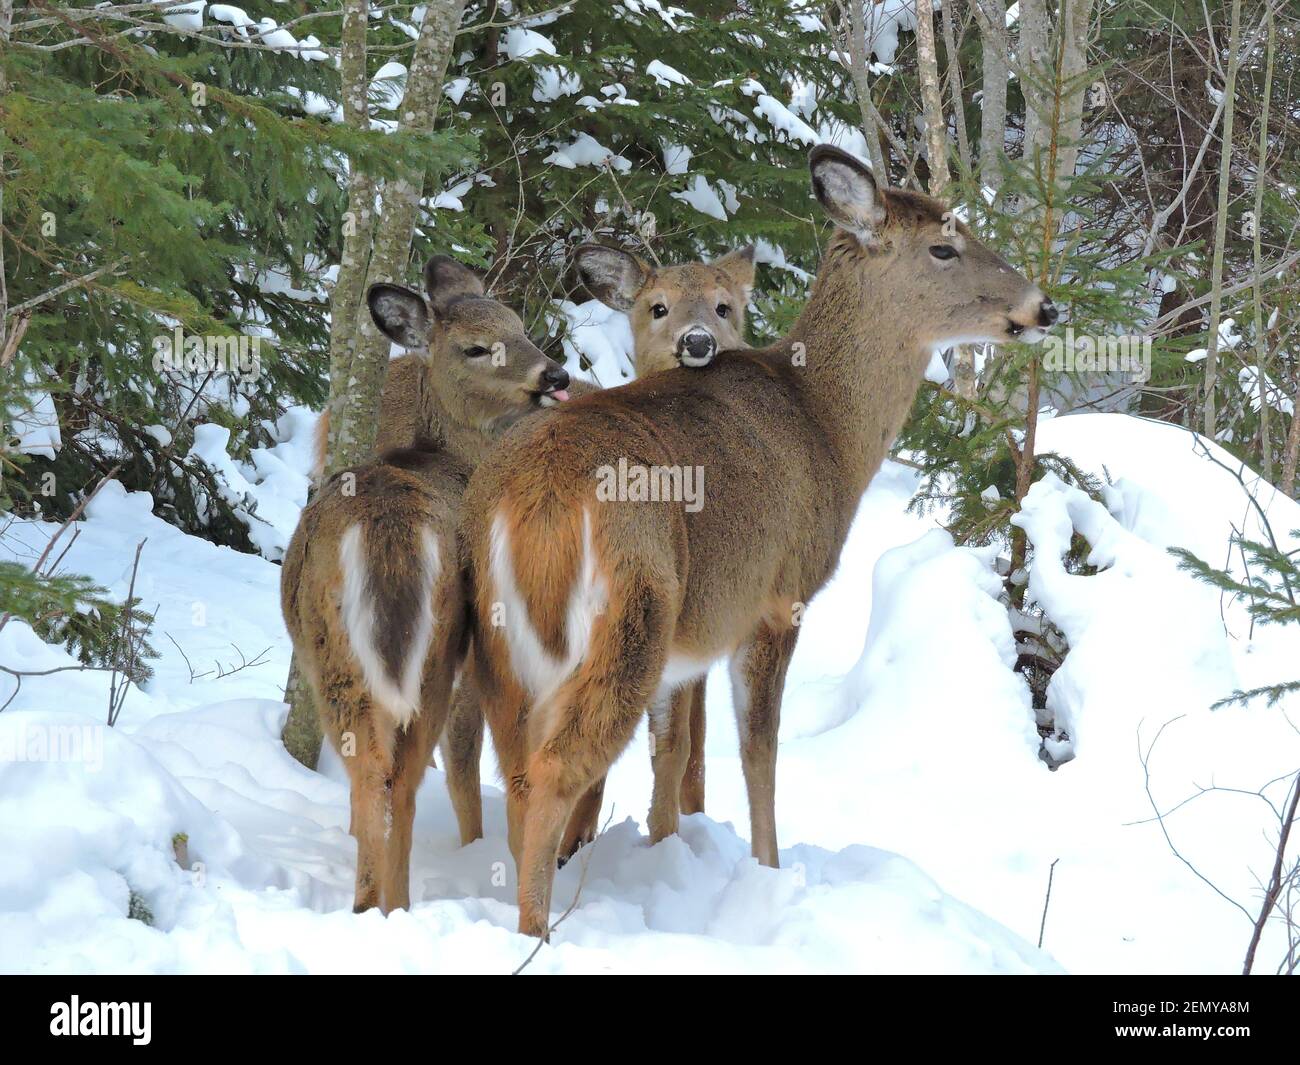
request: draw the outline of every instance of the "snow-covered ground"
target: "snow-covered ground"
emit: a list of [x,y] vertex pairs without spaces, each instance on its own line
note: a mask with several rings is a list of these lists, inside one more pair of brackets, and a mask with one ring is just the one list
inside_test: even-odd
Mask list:
[[[1052,773],[1041,760],[1028,689],[1012,670],[1012,635],[988,552],[954,547],[933,519],[906,513],[915,474],[887,463],[864,498],[836,577],[807,611],[783,706],[777,807],[783,869],[761,869],[748,857],[747,814],[725,668],[709,677],[708,815],[685,819],[682,834],[651,849],[641,831],[651,781],[644,735],[614,769],[606,794],[610,828],[556,879],[556,912],[566,908],[587,865],[580,903],[529,971],[1201,972],[1239,969],[1250,923],[1174,857],[1153,814],[1140,754],[1167,724],[1149,759],[1151,797],[1166,812],[1210,784],[1252,791],[1300,764],[1297,706],[1207,709],[1233,688],[1292,678],[1300,664],[1300,640],[1284,629],[1250,631],[1243,612],[1176,570],[1164,547],[1180,543],[1221,565],[1232,526],[1258,521],[1239,485],[1179,430],[1118,415],[1077,415],[1044,424],[1041,443],[1112,479],[1104,509],[1050,481],[1034,487],[1022,520],[1041,554],[1030,589],[1068,634],[1072,648],[1048,695],[1052,711],[1069,726],[1074,759]],[[27,679],[0,719],[0,971],[511,971],[534,946],[518,936],[500,790],[485,786],[487,838],[461,850],[440,772],[430,771],[419,797],[410,913],[351,915],[353,858],[342,769],[330,754],[316,774],[293,762],[278,741],[289,646],[278,612],[278,566],[188,537],[152,516],[150,499],[109,484],[92,503],[64,563],[124,596],[136,545],[147,537],[135,591],[157,614],[155,679],[128,696],[118,727],[106,729],[107,677],[74,671]],[[1165,817],[1165,828],[1184,857],[1249,910],[1271,859],[1267,807],[1238,793],[1209,792]],[[14,621],[0,633],[0,664],[40,671],[72,663]],[[309,449],[310,418],[295,418],[262,461],[296,494]],[[1100,573],[1071,577],[1046,560],[1077,529],[1089,538]],[[14,523],[0,542],[0,557],[35,558],[53,527]],[[1260,497],[1279,536],[1300,527],[1300,507],[1263,489]],[[1042,951],[1036,950],[1049,868],[1056,862]],[[184,832],[189,869],[177,865],[172,838]],[[262,663],[217,678],[241,658]],[[14,684],[0,675],[0,703]]]

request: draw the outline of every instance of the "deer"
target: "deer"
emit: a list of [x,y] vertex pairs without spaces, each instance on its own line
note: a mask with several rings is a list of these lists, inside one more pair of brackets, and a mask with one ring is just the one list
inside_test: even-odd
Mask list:
[[[777,736],[785,678],[798,638],[803,609],[833,573],[861,497],[906,419],[933,349],[961,342],[1036,341],[1058,316],[1050,300],[934,198],[882,185],[855,155],[820,144],[808,154],[813,195],[833,225],[807,305],[786,337],[764,348],[721,351],[703,368],[670,370],[575,400],[507,437],[470,478],[461,526],[471,585],[477,687],[507,787],[508,837],[518,873],[519,932],[547,939],[557,847],[575,804],[626,748],[647,705],[656,738],[650,842],[676,832],[683,761],[675,739],[686,723],[671,714],[671,693],[726,658],[731,677],[749,805],[752,855],[764,866],[779,866],[775,812]],[[645,468],[704,470],[703,506],[689,508],[679,501],[601,498],[602,471],[621,460]]]
[[469,475],[507,428],[536,411],[568,401],[569,375],[531,342],[515,312],[487,296],[477,275],[448,257],[437,256],[424,269],[425,294],[394,284],[374,284],[367,293],[368,310],[380,331],[422,361],[416,404],[433,415],[414,441],[331,477],[305,509],[284,557],[281,582],[282,611],[327,736],[346,764],[358,854],[353,910],[409,908],[409,865],[415,794],[435,746],[441,741],[462,846],[482,835],[479,757],[482,718],[475,702],[468,717],[448,714],[469,645],[468,594],[458,541],[459,514]]
[[[746,310],[754,282],[754,248],[748,245],[712,261],[654,267],[630,251],[587,243],[574,250],[575,273],[588,291],[610,308],[627,314],[632,325],[634,367],[637,377],[682,365],[705,365],[719,349],[743,346]],[[428,380],[428,364],[419,354],[407,353],[389,361],[381,397],[375,453],[381,453],[422,440],[440,440],[445,412]],[[688,814],[704,812],[705,683],[701,680],[673,694],[689,718],[687,766],[681,788],[681,810]],[[559,851],[561,864],[596,836],[604,786],[602,778],[579,805]],[[471,758],[481,741],[470,683],[457,689],[452,718],[458,740],[443,757]],[[317,422],[315,442],[316,458],[314,478],[318,483],[325,467],[329,419],[327,410]],[[567,391],[578,396],[594,387],[574,378]]]
[[[629,251],[588,243],[575,249],[574,268],[588,291],[609,308],[628,314],[632,329],[634,367],[637,379],[682,365],[695,369],[708,364],[719,350],[744,347],[745,316],[755,278],[754,248],[750,244],[710,262],[654,267]],[[684,734],[674,738],[686,748],[686,765],[680,789],[680,812],[690,814],[704,812],[705,679],[701,678],[673,693],[673,713],[684,715],[690,725]],[[582,845],[595,839],[604,789],[603,776],[579,801],[559,847],[559,864],[565,864]]]

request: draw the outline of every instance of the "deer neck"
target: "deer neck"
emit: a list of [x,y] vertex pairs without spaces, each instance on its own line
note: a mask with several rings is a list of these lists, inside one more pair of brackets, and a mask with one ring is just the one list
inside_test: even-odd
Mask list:
[[908,298],[905,288],[891,273],[882,253],[865,250],[853,236],[838,230],[831,240],[808,303],[788,337],[792,359],[806,358],[806,364],[795,372],[806,385],[807,402],[817,426],[841,463],[846,483],[856,500],[878,469],[908,415],[930,356],[916,341],[905,302]]
[[423,375],[421,394],[422,421],[431,443],[444,449],[473,468],[485,460],[495,443],[505,431],[529,411],[525,410],[503,413],[490,409],[477,398],[435,378],[431,372]]

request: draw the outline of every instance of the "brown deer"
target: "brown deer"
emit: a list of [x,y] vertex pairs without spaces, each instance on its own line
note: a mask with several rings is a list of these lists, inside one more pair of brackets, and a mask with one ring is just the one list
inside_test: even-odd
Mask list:
[[[586,288],[608,307],[627,313],[632,326],[634,363],[637,379],[681,365],[696,367],[707,364],[718,351],[743,347],[745,316],[755,277],[754,248],[748,245],[711,262],[655,267],[629,252],[597,245],[583,245],[575,251],[575,267]],[[686,764],[680,788],[680,809],[686,815],[704,811],[705,680],[701,678],[673,692],[671,713],[690,723],[684,734],[670,738],[686,747]],[[595,839],[604,789],[603,776],[579,801],[559,846],[560,864],[568,860],[582,844]],[[666,735],[655,742],[670,742]]]
[[[1033,340],[1057,315],[1045,296],[932,198],[879,186],[861,161],[823,144],[809,156],[813,192],[835,225],[807,306],[787,338],[763,349],[723,352],[702,370],[673,370],[579,399],[509,436],[473,475],[466,497],[462,530],[471,565],[479,690],[506,781],[510,844],[519,869],[520,931],[546,936],[557,846],[574,804],[628,744],[645,706],[651,706],[655,732],[679,732],[684,724],[666,712],[668,693],[729,657],[750,807],[752,852],[764,865],[778,865],[774,799],[780,701],[802,610],[833,572],[861,496],[905,420],[932,349],[958,341]],[[703,506],[602,498],[605,471],[620,461],[644,469],[704,470]],[[656,756],[651,840],[675,832],[681,764],[678,745],[669,741]]]
[[415,793],[435,745],[442,739],[449,785],[463,844],[482,835],[478,764],[482,724],[476,702],[470,716],[447,726],[448,706],[469,642],[467,591],[457,537],[462,496],[471,471],[505,429],[537,408],[567,400],[568,374],[528,340],[518,316],[487,296],[474,273],[446,257],[435,257],[425,268],[426,297],[397,285],[374,285],[368,293],[369,310],[378,327],[393,341],[418,353],[428,370],[416,378],[419,405],[435,414],[436,437],[418,436],[414,444],[333,476],[306,509],[285,555],[281,584],[283,614],[328,736],[344,758],[351,782],[352,829],[359,847],[354,909],[378,906],[385,912],[409,906],[409,860]]

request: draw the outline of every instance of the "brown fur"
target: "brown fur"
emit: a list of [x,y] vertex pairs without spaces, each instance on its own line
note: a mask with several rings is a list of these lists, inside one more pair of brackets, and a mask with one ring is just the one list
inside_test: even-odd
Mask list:
[[635,366],[638,378],[679,366],[683,337],[695,330],[712,336],[717,351],[744,346],[744,319],[754,280],[753,247],[740,248],[711,263],[692,263],[656,268],[628,252],[585,244],[574,253],[578,272],[587,288],[602,302],[629,315],[633,334]]
[[[609,306],[628,314],[632,327],[637,378],[678,367],[679,340],[688,332],[702,330],[712,335],[718,351],[745,347],[745,319],[755,274],[753,246],[738,249],[712,262],[655,267],[626,251],[585,244],[574,253],[577,269],[588,289]],[[705,791],[706,681],[702,678],[673,692],[673,718],[689,721],[689,726],[657,734],[653,758],[684,760],[679,801],[683,814],[703,813]],[[558,853],[562,862],[595,837],[604,787],[603,777],[575,809],[573,821],[567,828]],[[655,306],[667,313],[656,316]]]
[[[466,496],[463,534],[472,565],[478,673],[485,712],[507,780],[511,843],[519,869],[520,931],[546,935],[556,849],[573,806],[628,744],[645,705],[653,705],[670,655],[703,664],[730,655],[741,720],[742,762],[749,791],[753,853],[765,864],[777,865],[774,806],[776,741],[784,676],[798,636],[796,615],[782,617],[773,605],[807,603],[832,573],[860,498],[908,413],[932,347],[958,339],[1007,339],[1055,319],[1040,292],[926,197],[877,189],[866,168],[845,153],[822,145],[809,155],[815,193],[837,225],[807,306],[788,338],[762,350],[725,352],[700,371],[673,370],[575,401],[547,419],[511,435],[475,473]],[[578,580],[588,522],[595,570],[592,586],[607,590],[575,669],[539,699],[531,695],[506,638],[526,621],[549,647],[567,649],[561,618]],[[646,466],[705,467],[704,506],[693,514],[677,503],[598,502],[594,471],[621,459]],[[508,530],[508,553],[525,615],[492,625],[494,606],[504,595],[493,574],[493,526]],[[680,780],[656,784],[651,837],[675,828]],[[929,250],[941,244],[959,256],[943,262]],[[655,770],[678,771],[680,758]]]
[[[466,656],[469,640],[467,593],[458,540],[461,501],[469,475],[500,433],[536,408],[548,372],[555,379],[561,369],[528,341],[517,315],[486,297],[474,274],[440,257],[426,267],[427,298],[397,286],[374,286],[369,296],[372,315],[391,340],[420,351],[416,383],[420,409],[437,412],[437,433],[417,433],[412,445],[333,476],[307,507],[285,555],[281,585],[283,614],[328,737],[343,756],[351,782],[352,830],[359,846],[354,908],[381,907],[384,911],[409,906],[409,857],[415,793],[435,745],[442,739],[449,785],[464,844],[482,835],[478,764],[482,718],[474,698],[461,695],[451,711],[453,686]],[[408,661],[419,651],[416,641],[426,602],[432,603],[433,629],[418,672],[418,706],[403,725],[403,702],[392,697]],[[425,554],[430,537],[437,548],[437,574],[432,579]],[[358,549],[361,572],[348,568],[349,543]],[[361,611],[349,606],[348,586],[360,590]],[[359,645],[355,635],[358,616],[369,637]],[[376,667],[389,685],[372,684]],[[373,648],[371,673],[366,671],[367,647]],[[473,355],[479,346],[500,355]]]

